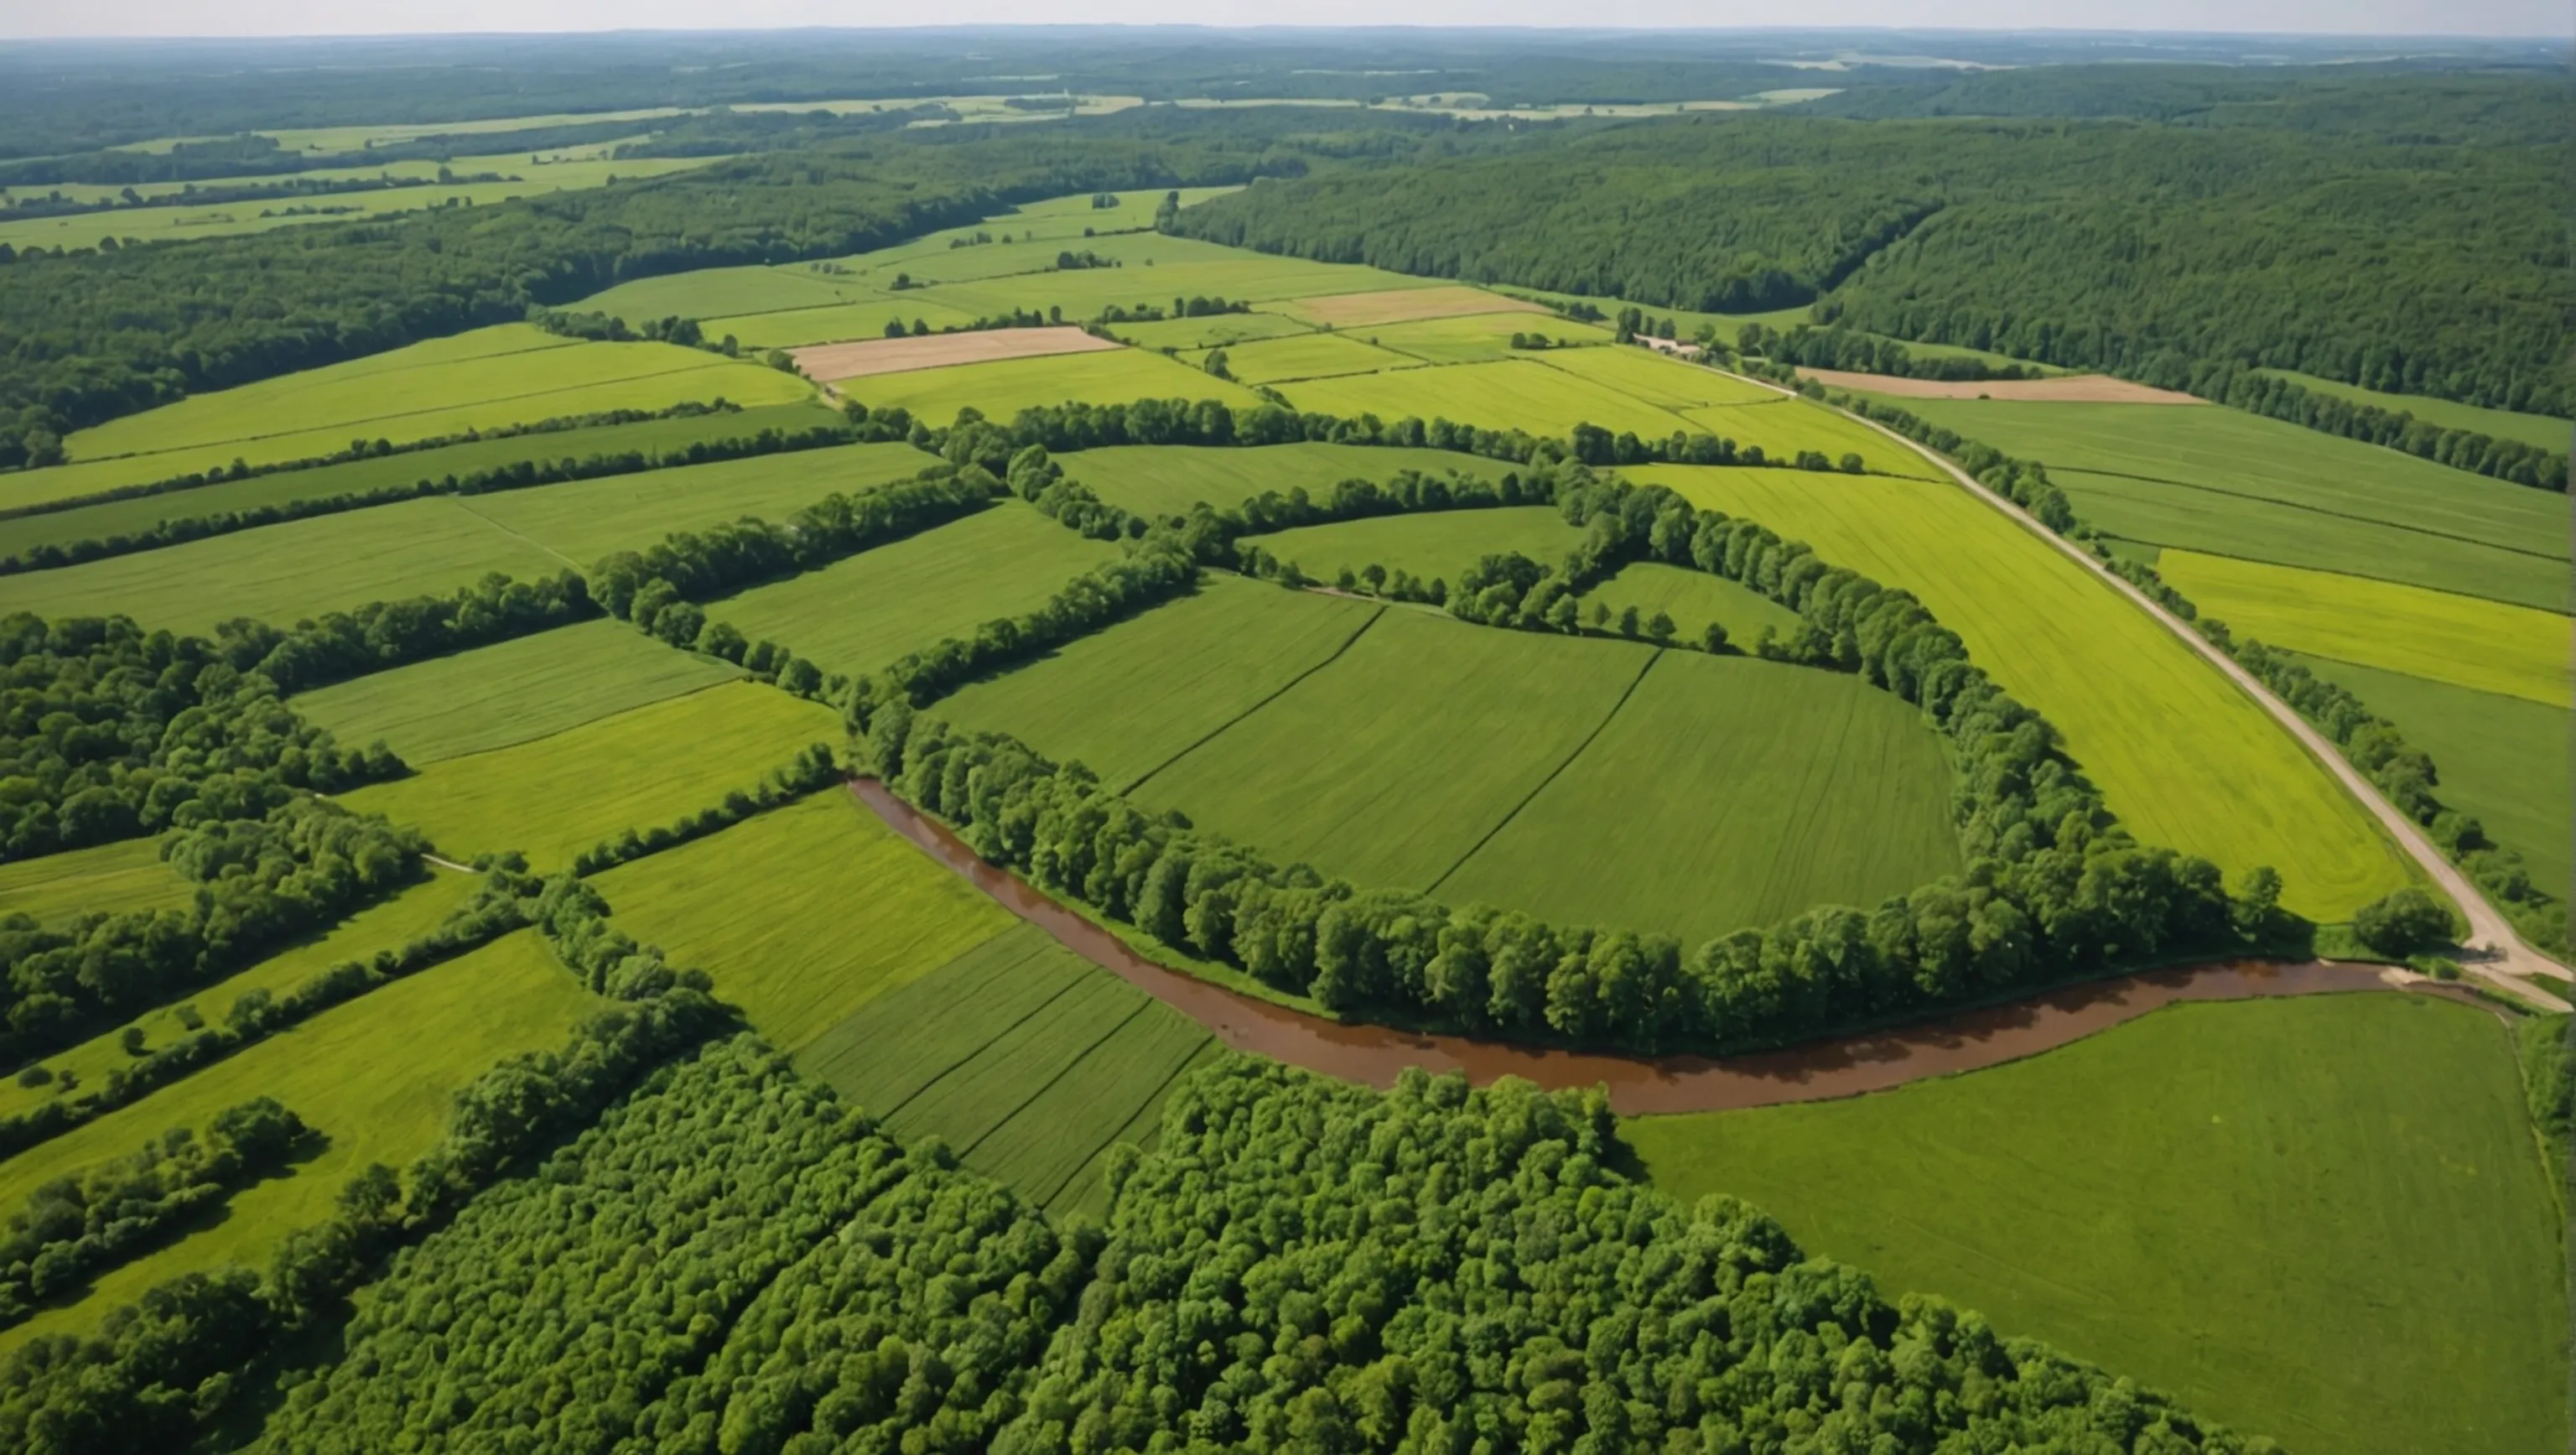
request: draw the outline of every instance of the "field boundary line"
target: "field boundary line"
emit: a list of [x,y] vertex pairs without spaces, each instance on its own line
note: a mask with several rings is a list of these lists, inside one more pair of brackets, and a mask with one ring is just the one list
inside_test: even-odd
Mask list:
[[[1148,1105],[1166,1099],[1179,1079],[1188,1073],[1209,1046],[1223,1047],[1223,1042],[1185,1015],[1180,1018],[1198,1029],[1201,1036],[1200,1044],[1192,1049],[1137,1107],[1139,1114]],[[1041,1208],[1051,1205],[1101,1153],[1115,1142],[1127,1123],[1122,1122],[1089,1150],[1071,1170],[1041,1197],[1035,1199]],[[1155,997],[1153,1004],[1167,1011],[1174,1009]],[[1127,1119],[1132,1121],[1136,1112]]]
[[[2424,527],[2405,525],[2383,519],[2199,483],[2122,472],[2066,466],[2055,473],[2072,476],[2099,476],[2111,479],[2136,481],[2207,493],[2326,516],[2403,532],[2554,562],[2564,561],[2565,557]],[[2172,549],[2201,551],[2206,554],[2231,554],[2202,547],[2172,545]],[[2359,575],[2354,572],[2337,572],[2333,574]]]
[[577,573],[582,573],[585,569],[570,557],[540,541],[494,519],[466,503],[464,496],[443,496],[461,510],[494,529],[521,541],[561,562]]
[[1353,644],[1382,618],[1390,608],[1380,603],[1366,620],[1323,660],[1297,674],[1270,693],[1118,790],[1122,794],[1131,793],[1152,778],[1258,712],[1305,680],[1339,660]]
[[[1138,990],[1141,1002],[1061,1066],[1057,1072],[1032,1091],[974,1141],[960,1151],[961,1158],[972,1155],[975,1150],[1032,1106],[1058,1083],[1087,1061],[1120,1032],[1141,1016],[1161,1004],[1151,996]],[[1122,980],[1109,976],[1125,989],[1134,990]]]
[[1649,672],[1672,648],[1659,647],[1652,651],[1644,664],[1599,723],[1517,803],[1446,870],[1421,892],[1427,895],[1433,893],[1508,825],[1569,766],[1583,755],[1624,708]]
[[2536,975],[2576,981],[2576,973],[2527,944],[2475,886],[2431,844],[2411,818],[2394,807],[2332,743],[2244,667],[2131,582],[1991,490],[1950,460],[1887,426],[1839,408],[1841,415],[1867,426],[1923,456],[1944,471],[1951,481],[2094,575],[2162,625],[2249,696],[2347,788],[2426,875],[2458,904],[2471,923],[2469,948],[2486,952],[2462,966],[2524,1001],[2555,1012],[2568,1009],[2566,1000],[2527,982]]
[[894,1116],[988,1049],[998,1040],[1026,1024],[1083,983],[1083,977],[1075,976],[1065,985],[988,1038],[974,1052],[944,1068],[907,1094],[899,1101],[876,1115],[881,1122]]

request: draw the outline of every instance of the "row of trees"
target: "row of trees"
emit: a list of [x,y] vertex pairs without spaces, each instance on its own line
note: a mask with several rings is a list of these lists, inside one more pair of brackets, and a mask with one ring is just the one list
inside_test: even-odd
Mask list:
[[2561,492],[2567,490],[2569,457],[2566,449],[2550,450],[2472,430],[2446,427],[2414,417],[2412,412],[2352,401],[2303,386],[2293,380],[2226,363],[2196,367],[2166,380],[2150,379],[2240,409],[2403,452],[2444,465],[2524,485]]
[[1915,356],[1903,343],[1838,327],[1812,328],[1802,323],[1783,332],[1755,322],[1739,328],[1735,346],[1744,353],[1763,355],[1777,362],[1803,367],[1954,381],[2018,380],[2039,377],[2040,371],[2019,364],[1991,365],[1979,357],[1954,355]]

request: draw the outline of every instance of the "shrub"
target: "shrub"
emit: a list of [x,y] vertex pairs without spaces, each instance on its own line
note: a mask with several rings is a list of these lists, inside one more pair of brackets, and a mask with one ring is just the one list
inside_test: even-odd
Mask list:
[[2357,911],[2351,924],[2355,935],[2366,947],[2384,955],[2403,957],[2443,947],[2451,942],[2452,924],[2449,911],[2425,890],[2411,886],[2397,890]]

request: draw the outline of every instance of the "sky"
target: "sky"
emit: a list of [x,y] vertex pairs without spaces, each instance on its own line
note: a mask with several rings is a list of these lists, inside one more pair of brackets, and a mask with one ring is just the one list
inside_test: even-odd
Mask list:
[[2165,30],[2206,32],[2555,37],[2576,33],[2576,7],[2563,0],[1805,0],[1787,9],[1753,0],[1599,0],[1571,9],[1558,0],[1303,0],[1285,9],[1274,0],[1089,0],[1075,10],[1023,0],[944,0],[933,13],[913,0],[733,0],[711,7],[702,0],[226,0],[219,5],[200,0],[0,0],[0,36],[222,36],[507,32],[1005,23],[1179,23],[1219,25],[1460,24],[1609,27],[1887,26],[2022,30]]

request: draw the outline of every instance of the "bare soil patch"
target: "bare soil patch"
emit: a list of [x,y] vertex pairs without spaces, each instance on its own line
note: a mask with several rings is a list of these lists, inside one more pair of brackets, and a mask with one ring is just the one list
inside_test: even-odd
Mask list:
[[1285,311],[1314,323],[1343,328],[1462,316],[1514,312],[1549,313],[1542,305],[1463,285],[1448,285],[1423,288],[1357,293],[1291,300],[1279,305]]
[[852,378],[990,361],[1117,349],[1124,345],[1088,334],[1076,326],[986,330],[829,343],[788,350],[802,373],[819,383],[831,383]]
[[1949,399],[1989,399],[2001,401],[2196,405],[2206,402],[2186,393],[2155,388],[2103,375],[2071,375],[2020,381],[1949,381],[1890,376],[1835,370],[1800,368],[1799,375],[1830,386],[1890,396]]

